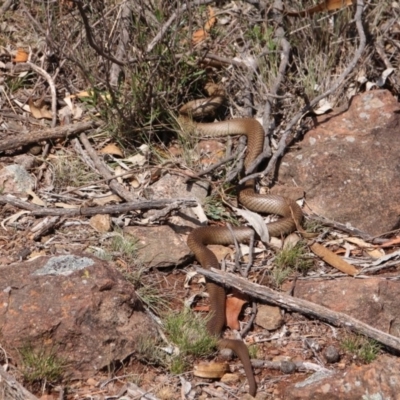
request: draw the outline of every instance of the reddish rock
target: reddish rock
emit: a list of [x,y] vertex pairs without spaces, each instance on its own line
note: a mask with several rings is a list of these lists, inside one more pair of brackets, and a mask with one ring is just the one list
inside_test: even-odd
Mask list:
[[0,342],[15,361],[19,359],[18,349],[29,344],[33,348],[55,350],[58,357],[66,361],[71,375],[75,377],[85,377],[110,364],[124,359],[134,352],[139,338],[156,335],[156,330],[151,321],[143,311],[133,286],[126,281],[121,274],[106,263],[90,255],[66,255],[54,257],[42,257],[30,262],[25,262],[2,268],[0,279]]
[[170,227],[166,225],[160,226],[152,226],[148,227],[130,226],[124,228],[124,232],[132,236],[138,240],[138,246],[137,257],[139,262],[144,264],[148,267],[162,268],[180,266],[187,263],[191,258],[189,249],[184,240]]
[[310,209],[317,214],[342,223],[347,223],[372,235],[376,235],[392,230],[399,226],[400,209],[398,203],[392,200],[400,198],[400,165],[398,156],[400,152],[400,116],[397,112],[400,108],[399,103],[387,90],[376,90],[356,96],[352,101],[348,110],[344,112],[329,114],[319,118],[317,127],[307,133],[299,145],[283,157],[279,172],[279,180],[286,182],[294,182],[305,190],[307,203]]
[[334,400],[389,399],[394,400],[399,398],[400,386],[400,360],[394,357],[384,355],[380,357],[374,362],[368,365],[360,366],[354,366],[343,372],[338,372],[332,375],[327,376],[315,374],[305,380],[286,387],[281,386],[283,394],[279,399],[286,400]]
[[332,280],[297,281],[294,292],[294,296],[304,299],[323,306],[335,311],[342,312],[389,334],[400,337],[400,298],[394,295],[400,291],[400,282],[378,278],[362,279],[345,278]]

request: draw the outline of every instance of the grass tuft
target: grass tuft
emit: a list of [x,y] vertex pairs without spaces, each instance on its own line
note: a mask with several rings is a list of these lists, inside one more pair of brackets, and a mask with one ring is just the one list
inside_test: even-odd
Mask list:
[[58,357],[54,349],[35,349],[30,345],[26,345],[19,350],[21,358],[21,373],[22,371],[24,381],[28,384],[34,387],[42,387],[48,385],[48,384],[53,385],[61,381],[66,365],[65,361]]
[[381,349],[381,345],[374,340],[361,335],[349,335],[342,340],[341,345],[342,348],[352,354],[359,359],[364,363],[368,364],[375,360]]

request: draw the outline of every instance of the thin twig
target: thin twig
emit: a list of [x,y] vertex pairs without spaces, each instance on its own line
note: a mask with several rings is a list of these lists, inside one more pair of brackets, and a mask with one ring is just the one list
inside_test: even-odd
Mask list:
[[52,117],[51,128],[55,128],[57,123],[57,99],[56,88],[54,82],[52,78],[45,70],[41,68],[29,61],[29,62],[25,63],[30,66],[33,70],[44,77],[47,81],[49,85],[51,94],[52,101],[51,103]]
[[161,28],[159,32],[148,45],[146,50],[149,54],[153,49],[159,42],[165,34],[177,17],[177,16],[193,6],[203,5],[212,3],[215,0],[196,0],[192,2],[191,3],[182,5],[178,10],[174,12],[164,25]]
[[94,39],[92,35],[92,31],[85,10],[83,9],[82,2],[79,0],[73,0],[74,2],[77,6],[83,22],[85,30],[89,45],[99,54],[116,64],[117,64],[124,67],[125,63],[117,59],[111,55],[104,52],[104,50],[98,46]]
[[[91,158],[98,171],[104,178],[109,179],[113,178],[112,174],[109,170],[106,164],[102,161],[93,148],[90,143],[86,135],[83,132],[80,136],[80,140],[85,148],[85,149]],[[110,188],[118,195],[122,198],[127,201],[137,201],[137,197],[133,193],[126,189],[120,184],[115,180],[110,180],[109,183]]]

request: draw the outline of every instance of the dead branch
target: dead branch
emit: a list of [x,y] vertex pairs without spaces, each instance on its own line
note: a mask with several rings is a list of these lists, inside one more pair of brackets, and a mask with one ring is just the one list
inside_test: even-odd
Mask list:
[[0,204],[9,204],[15,207],[31,211],[32,215],[39,216],[76,216],[83,215],[90,216],[98,214],[121,214],[136,210],[157,209],[161,209],[171,204],[179,204],[188,207],[195,207],[199,203],[194,199],[171,199],[142,201],[138,200],[121,204],[95,207],[85,207],[73,209],[45,208],[26,202],[9,195],[0,195]]
[[[281,137],[276,151],[271,158],[266,168],[262,172],[251,174],[240,180],[239,185],[249,180],[266,176],[273,170],[277,161],[283,154],[285,152],[288,139],[293,127],[297,124],[300,119],[323,99],[337,90],[343,83],[348,76],[353,70],[361,57],[366,45],[366,38],[361,19],[364,5],[363,0],[357,0],[355,19],[356,25],[360,40],[359,45],[352,59],[347,67],[337,79],[330,89],[315,98],[298,113],[292,118]],[[257,158],[257,161],[262,161]]]
[[[122,3],[121,8],[120,23],[118,29],[120,32],[120,39],[117,47],[116,54],[116,58],[122,60],[127,51],[131,39],[130,34],[129,28],[131,21],[131,7],[133,7],[130,1],[126,1]],[[110,85],[115,88],[118,86],[118,82],[119,76],[121,72],[121,65],[113,63],[111,67],[110,74]]]
[[112,190],[118,195],[122,198],[127,201],[133,201],[137,200],[135,195],[125,188],[115,180],[115,176],[112,175],[107,166],[100,158],[95,151],[91,145],[86,135],[83,133],[79,136],[82,143],[98,171],[105,179],[109,179],[109,185]]
[[252,283],[245,279],[226,272],[209,270],[197,267],[196,271],[210,279],[228,287],[233,287],[244,293],[273,305],[284,308],[290,311],[297,312],[327,322],[332,325],[346,328],[358,334],[361,334],[373,339],[393,350],[400,353],[400,338],[395,337],[370,326],[358,320],[343,313],[334,311],[320,305],[315,304],[309,301],[293,297],[286,294],[277,292],[267,287]]
[[92,34],[92,29],[85,11],[82,4],[81,0],[73,0],[74,2],[77,6],[83,22],[85,30],[89,45],[100,55],[120,66],[124,66],[126,64],[125,63],[117,59],[111,55],[106,53],[105,52],[95,41]]
[[0,366],[0,398],[5,400],[9,399],[18,400],[38,400],[38,398],[31,393],[20,384],[19,384],[15,378],[6,372],[4,370],[2,366]]
[[27,134],[15,136],[0,141],[0,151],[11,150],[18,148],[18,147],[34,143],[37,143],[44,140],[66,138],[70,136],[75,135],[93,128],[101,127],[101,123],[97,121],[84,121],[71,125],[67,125],[54,128],[44,129],[37,131],[32,132]]

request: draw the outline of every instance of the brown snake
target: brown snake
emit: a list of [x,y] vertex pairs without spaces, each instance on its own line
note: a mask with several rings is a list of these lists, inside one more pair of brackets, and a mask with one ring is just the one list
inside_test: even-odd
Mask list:
[[[278,236],[294,231],[300,224],[303,216],[302,211],[295,201],[277,195],[261,195],[255,192],[255,180],[249,180],[242,186],[238,188],[238,198],[240,203],[247,208],[255,212],[279,214],[283,217],[277,221],[267,224],[270,236]],[[234,227],[230,230],[225,227],[206,226],[194,229],[190,234],[187,241],[189,247],[202,267],[208,269],[219,268],[219,263],[213,252],[206,247],[209,244],[229,245],[234,243],[232,236],[232,231],[239,242],[249,241],[254,234],[253,230],[248,227]],[[246,170],[262,151],[264,142],[264,131],[261,125],[257,120],[249,118],[240,118],[221,122],[211,123],[196,123],[192,125],[198,134],[212,137],[232,135],[247,135],[247,151],[244,162]],[[225,307],[225,290],[222,286],[207,280],[206,287],[210,297],[210,311],[212,315],[207,325],[208,331],[212,334],[220,336],[226,322]],[[241,340],[221,339],[217,342],[219,349],[228,348],[234,351],[243,364],[249,386],[249,393],[254,397],[257,389],[247,346]],[[200,101],[190,102],[180,110],[181,114],[187,114],[189,109],[193,106],[207,108],[210,102],[219,104],[224,96],[217,96],[205,103]]]

